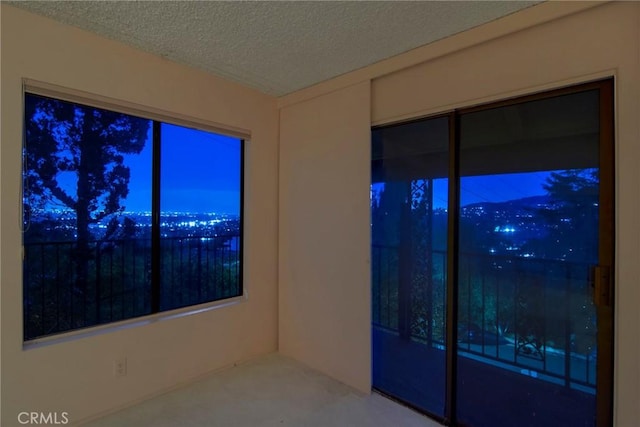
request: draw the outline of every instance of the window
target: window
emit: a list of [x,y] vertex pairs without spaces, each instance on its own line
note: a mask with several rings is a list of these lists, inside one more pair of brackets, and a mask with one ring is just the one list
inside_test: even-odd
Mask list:
[[242,295],[242,212],[244,140],[33,94],[25,93],[25,138],[23,152],[23,241],[24,341],[60,333]]

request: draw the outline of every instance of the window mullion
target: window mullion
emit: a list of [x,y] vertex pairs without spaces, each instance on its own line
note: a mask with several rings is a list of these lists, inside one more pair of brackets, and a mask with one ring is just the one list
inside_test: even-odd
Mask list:
[[459,189],[460,183],[459,154],[460,150],[459,123],[459,115],[456,111],[449,113],[449,165],[448,210],[447,259],[446,310],[446,378],[445,417],[445,424],[456,425],[457,356],[458,295],[458,262],[459,240],[459,203],[460,193]]
[[160,263],[161,259],[160,240],[160,183],[161,151],[161,122],[153,121],[153,155],[152,178],[152,215],[151,219],[152,223],[152,234],[151,238],[152,242],[151,265],[151,312],[156,313],[160,311]]

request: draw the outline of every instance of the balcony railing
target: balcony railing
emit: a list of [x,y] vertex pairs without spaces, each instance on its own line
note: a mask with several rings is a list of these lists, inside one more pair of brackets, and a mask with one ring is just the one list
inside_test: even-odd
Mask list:
[[[457,347],[460,355],[524,374],[589,392],[595,392],[596,344],[596,325],[589,284],[589,264],[510,256],[461,253],[459,258],[458,281],[458,320]],[[373,245],[372,250],[372,319],[374,326],[435,349],[445,349],[446,291],[446,251],[433,251],[406,272],[397,246]]]
[[[152,282],[151,239],[127,239],[94,241],[88,243],[89,250],[80,253],[77,242],[54,242],[28,243],[24,245],[24,339],[28,340],[58,333],[141,316],[152,313],[152,293],[155,286]],[[160,248],[159,287],[160,311],[237,296],[240,292],[240,237],[236,235],[212,236],[162,237]]]

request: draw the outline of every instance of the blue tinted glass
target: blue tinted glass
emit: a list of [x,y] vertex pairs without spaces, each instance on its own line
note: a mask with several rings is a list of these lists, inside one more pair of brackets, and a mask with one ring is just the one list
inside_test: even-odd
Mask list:
[[459,221],[457,363],[458,370],[457,395],[458,420],[466,425],[493,427],[530,426],[595,426],[596,356],[596,312],[592,302],[589,269],[598,260],[599,174],[599,105],[598,92],[590,91],[465,114],[460,116],[460,204]]
[[150,121],[125,114],[25,93],[25,143],[23,154],[24,267],[23,271],[24,315],[24,336],[25,340],[142,315],[150,312],[150,264],[151,158]]
[[445,383],[446,253],[447,249],[448,157],[448,118],[439,118],[374,130],[373,134],[371,203],[372,231],[372,337],[373,387],[385,393],[404,401],[424,411],[440,416],[444,416]]
[[235,138],[169,124],[161,124],[161,214],[160,218],[161,250],[161,309],[164,310],[236,296],[241,293],[241,199],[242,141]]

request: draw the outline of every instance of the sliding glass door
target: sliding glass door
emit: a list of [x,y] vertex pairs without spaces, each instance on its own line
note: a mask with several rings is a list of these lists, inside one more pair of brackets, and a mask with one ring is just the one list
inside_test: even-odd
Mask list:
[[448,423],[480,427],[541,426],[605,426],[611,424],[612,375],[613,157],[613,130],[612,81],[608,80],[453,112],[445,116],[373,129],[372,199],[373,387]]
[[[444,417],[445,395],[445,342],[448,198],[449,117],[444,116],[374,131],[371,198],[372,220],[373,336],[373,384],[378,390],[401,399],[411,405],[440,417]],[[432,387],[423,387],[428,382]]]

